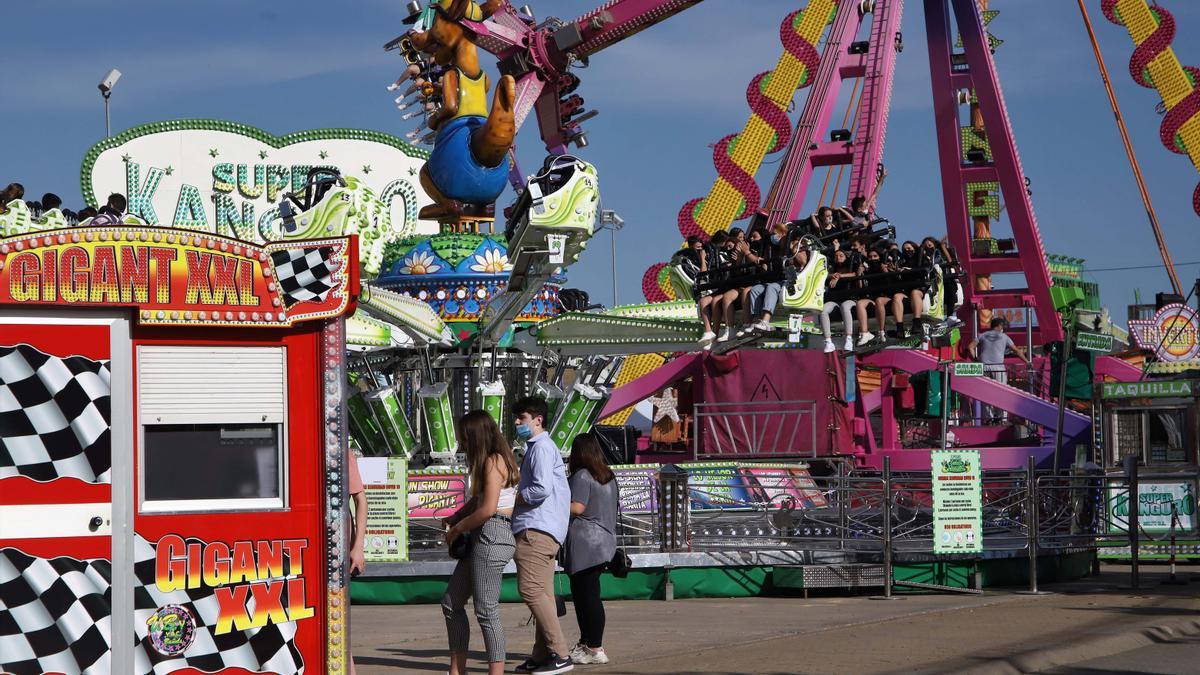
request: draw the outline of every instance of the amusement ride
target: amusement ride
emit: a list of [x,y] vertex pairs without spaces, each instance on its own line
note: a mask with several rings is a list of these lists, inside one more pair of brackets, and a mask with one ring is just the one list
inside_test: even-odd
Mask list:
[[[0,508],[33,508],[50,493],[73,518],[83,505],[108,504],[91,532],[112,537],[113,616],[134,614],[144,626],[113,626],[108,644],[140,644],[133,653],[112,653],[114,672],[190,657],[183,630],[246,636],[188,663],[299,672],[307,658],[344,673],[350,583],[345,571],[346,461],[378,461],[387,468],[368,486],[399,493],[405,504],[368,577],[435,578],[448,569],[437,520],[464,502],[468,485],[454,420],[474,408],[488,411],[512,437],[511,401],[532,394],[548,399],[550,437],[565,454],[579,433],[598,431],[622,482],[621,535],[639,567],[662,570],[669,588],[672,567],[795,566],[801,585],[892,586],[894,558],[913,566],[942,564],[946,551],[979,558],[1030,558],[1035,587],[1039,505],[1033,498],[1037,474],[1083,476],[1057,504],[1072,547],[1098,536],[1099,482],[1122,464],[1127,433],[1121,391],[1178,398],[1187,446],[1164,445],[1161,458],[1196,466],[1197,388],[1159,380],[1164,353],[1192,369],[1198,353],[1196,320],[1153,212],[1098,47],[1096,55],[1172,288],[1153,321],[1131,322],[1140,350],[1108,318],[1075,261],[1045,251],[994,61],[1003,42],[990,34],[988,0],[922,0],[946,230],[912,266],[881,267],[850,288],[834,279],[851,237],[823,234],[804,211],[823,175],[822,204],[832,175],[857,201],[853,239],[887,258],[897,230],[872,209],[886,177],[884,155],[897,58],[916,38],[900,32],[903,0],[812,0],[779,20],[779,61],[748,83],[746,125],[713,144],[714,182],[705,197],[687,198],[677,212],[681,251],[644,271],[642,303],[603,307],[566,285],[566,269],[583,255],[607,213],[601,207],[604,168],[588,161],[586,64],[625,39],[698,5],[700,0],[610,0],[576,19],[543,18],[507,0],[423,0],[408,3],[405,32],[384,46],[404,61],[392,90],[407,139],[349,129],[350,138],[387,145],[408,157],[423,196],[405,180],[377,187],[325,156],[292,167],[219,164],[213,170],[216,222],[205,221],[198,192],[181,191],[171,228],[158,220],[148,196],[171,171],[123,159],[131,191],[127,214],[70,224],[57,208],[35,215],[18,198],[0,214],[0,320],[19,326],[17,343],[0,342],[0,387],[49,363],[72,373],[86,391],[111,384],[112,419],[71,458],[22,463],[32,452],[1,434],[0,481],[16,486]],[[1171,47],[1177,24],[1166,8],[1139,0],[1102,0],[1103,17],[1133,38],[1129,75],[1161,96],[1163,146],[1200,166],[1200,70],[1180,64]],[[241,495],[156,493],[154,466],[158,434],[217,422],[220,445],[276,448],[292,467],[287,477],[261,453],[257,472],[276,476]],[[936,530],[930,475],[972,472],[1004,477],[984,485],[984,521],[966,540],[893,548],[893,521],[927,534]],[[780,304],[752,327],[708,334],[706,300],[775,284]],[[100,142],[88,155],[88,168],[143,134],[191,129],[254,136],[268,153],[331,136],[322,132],[277,138],[233,123],[186,120]],[[1002,377],[986,376],[971,347],[998,317],[1019,320]],[[720,268],[709,264],[738,221],[786,253]],[[55,549],[32,533],[0,528],[22,566],[60,555],[85,567],[107,548]],[[222,619],[206,604],[232,588],[280,602],[279,612]],[[218,528],[233,521],[248,540],[265,527],[280,539],[256,543],[259,574]],[[40,329],[38,321],[85,326],[107,347],[77,348]],[[526,123],[536,127],[546,159],[531,172],[518,163],[515,142]],[[265,213],[238,209],[222,195],[260,193],[277,196]],[[847,331],[822,340],[820,317],[840,305]],[[287,603],[256,588],[288,566]],[[855,307],[878,327],[851,335]],[[44,667],[58,656],[36,655],[15,670]],[[653,426],[646,435],[629,421],[636,407]],[[245,569],[213,575],[207,558]],[[302,503],[306,520],[271,510]],[[110,310],[100,324],[77,307]],[[403,601],[427,599],[414,581]],[[0,421],[17,411],[0,395]],[[82,480],[83,487],[58,490],[59,479]],[[110,434],[133,454],[108,451]],[[201,416],[178,417],[171,401]],[[1006,211],[1006,237],[992,231]],[[8,358],[31,364],[6,372]],[[926,588],[958,586],[940,577]]]

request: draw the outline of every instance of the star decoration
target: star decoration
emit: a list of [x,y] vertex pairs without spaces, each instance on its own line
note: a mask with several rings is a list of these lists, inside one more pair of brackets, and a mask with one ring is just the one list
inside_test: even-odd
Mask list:
[[260,159],[266,159],[268,155],[268,152],[264,150],[260,150],[258,154]]
[[121,158],[123,163],[129,163],[131,160],[131,156],[128,154],[123,154]]
[[411,166],[408,170],[408,171],[410,175],[416,175],[418,172],[416,168],[412,167]]
[[318,153],[320,159],[324,160],[328,158],[328,152],[327,152],[323,150]]
[[653,416],[652,423],[656,424],[665,418],[670,418],[673,422],[678,423],[680,419],[677,407],[677,398],[672,388],[663,389],[661,396],[653,396],[648,399],[651,403],[653,407]]
[[167,166],[164,170],[164,174],[169,176],[173,174],[174,170],[172,166]]
[[371,165],[363,165],[362,170],[364,174],[369,174],[372,170]]
[[[997,10],[985,10],[981,16],[986,33],[990,51],[995,52],[996,48],[1000,46],[1004,41],[996,37],[987,31],[987,27],[996,17],[1000,12]],[[963,46],[962,39],[960,34],[954,47],[961,49]]]
[[208,151],[210,156],[210,157],[215,158],[218,156],[219,152],[216,148],[212,148]]

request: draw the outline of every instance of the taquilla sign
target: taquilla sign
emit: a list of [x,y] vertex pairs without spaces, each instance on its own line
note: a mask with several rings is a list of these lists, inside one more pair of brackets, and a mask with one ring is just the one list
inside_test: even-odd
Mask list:
[[127,195],[130,213],[150,224],[207,232],[256,243],[283,239],[278,206],[285,193],[301,189],[311,168],[330,167],[355,178],[383,203],[381,233],[387,239],[437,231],[437,223],[417,221],[418,209],[431,202],[419,186],[417,176],[429,152],[386,133],[355,129],[316,129],[279,136],[246,125],[216,120],[175,120],[134,127],[93,146],[85,156],[81,170],[82,192],[87,203],[99,207],[111,192]]

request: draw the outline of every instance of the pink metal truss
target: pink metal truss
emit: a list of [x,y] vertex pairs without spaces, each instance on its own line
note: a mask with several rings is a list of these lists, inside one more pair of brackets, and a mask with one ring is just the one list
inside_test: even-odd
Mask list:
[[770,225],[796,219],[814,167],[835,163],[847,163],[845,156],[850,144],[824,142],[841,84],[846,79],[861,76],[863,71],[862,55],[849,55],[849,47],[861,24],[862,18],[858,3],[844,1],[839,6],[822,51],[822,55],[801,115],[780,168],[775,177],[764,208]]
[[[866,53],[850,54],[850,48],[865,18],[860,3],[843,3],[824,47],[821,63],[784,162],[773,183],[766,210],[770,224],[799,218],[813,171],[818,167],[851,165],[849,196],[870,194],[878,180],[877,168],[882,160],[899,37],[903,0],[876,0],[871,13],[871,31]],[[862,104],[856,118],[856,133],[852,141],[829,141],[830,122],[840,92],[845,82],[862,77]]]
[[902,49],[900,31],[904,0],[876,0],[873,13],[869,50],[863,79],[862,106],[858,117],[849,192],[849,197],[870,195],[876,186],[884,148],[897,53]]
[[[1041,239],[988,42],[978,7],[974,0],[924,0],[935,119],[948,235],[968,276],[963,282],[965,320],[978,327],[973,318],[975,308],[997,309],[1030,306],[1036,314],[1039,326],[1038,344],[1063,339],[1063,330],[1050,295],[1051,282]],[[1002,253],[973,250],[968,201],[989,197],[978,188],[979,184],[998,183],[1009,216],[1017,251]],[[962,145],[961,128],[961,107],[968,102],[973,91],[983,116],[992,161],[967,162]],[[1024,286],[982,291],[974,289],[978,275],[1016,273],[1023,277]],[[950,20],[950,6],[965,50],[955,54]]]

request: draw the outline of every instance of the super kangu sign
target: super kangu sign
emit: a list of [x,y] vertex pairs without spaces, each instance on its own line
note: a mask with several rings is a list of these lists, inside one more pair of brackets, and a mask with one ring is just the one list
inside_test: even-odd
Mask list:
[[348,129],[311,130],[278,137],[250,126],[212,120],[182,120],[138,126],[93,146],[85,157],[81,173],[84,198],[92,205],[103,204],[109,193],[126,194],[130,212],[150,224],[207,232],[256,243],[283,240],[278,205],[285,193],[301,190],[311,168],[329,167],[358,179],[369,199],[378,200],[367,224],[382,238],[392,239],[424,231],[436,231],[436,225],[418,226],[417,211],[429,200],[417,186],[417,175],[428,153],[395,137],[379,132]]

